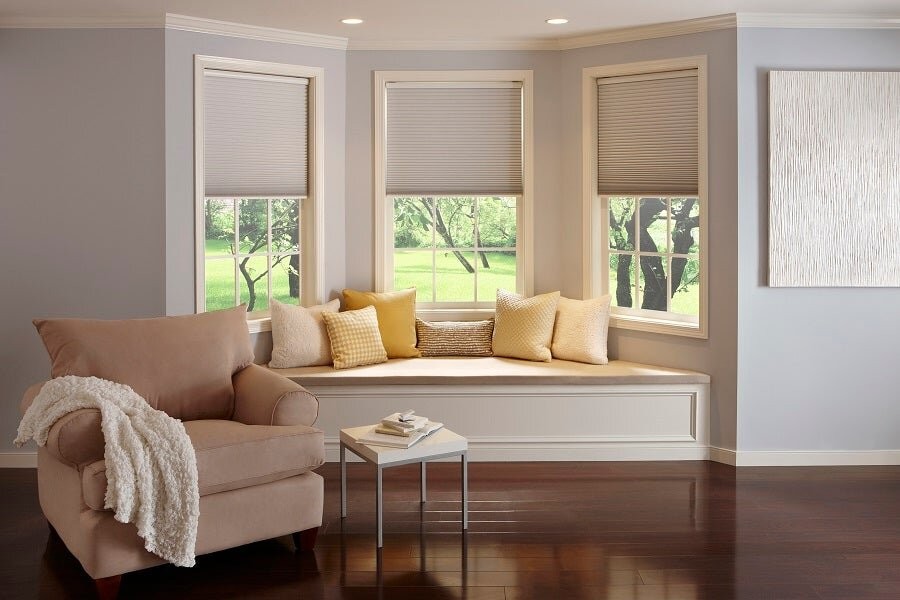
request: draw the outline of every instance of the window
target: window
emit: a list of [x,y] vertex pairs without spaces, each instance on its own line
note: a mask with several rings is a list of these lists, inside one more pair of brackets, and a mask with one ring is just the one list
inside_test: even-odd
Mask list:
[[530,294],[531,112],[531,71],[454,71],[450,72],[376,72],[376,130],[376,277],[379,290],[416,287],[419,310],[447,314],[451,311],[488,310],[494,307],[498,287]]
[[321,186],[317,184],[321,175],[321,111],[322,69],[204,57],[195,58],[195,118],[197,234],[197,311],[214,310],[246,303],[251,317],[266,317],[271,299],[293,304],[315,304],[320,298],[321,252],[316,251],[321,239]]
[[585,199],[587,211],[585,295],[591,297],[609,293],[612,297],[612,326],[706,338],[706,245],[707,225],[706,180],[706,94],[705,57],[690,58],[584,69],[585,133]]

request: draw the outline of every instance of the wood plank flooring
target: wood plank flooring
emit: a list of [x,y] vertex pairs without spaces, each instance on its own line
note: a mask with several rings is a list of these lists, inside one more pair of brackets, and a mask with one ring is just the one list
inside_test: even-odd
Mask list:
[[[798,468],[734,468],[710,462],[637,463],[570,463],[470,463],[470,529],[465,537],[459,533],[459,464],[443,463],[429,465],[429,501],[423,506],[418,503],[418,468],[414,465],[385,470],[385,548],[377,553],[374,544],[374,468],[365,464],[349,465],[349,518],[339,519],[338,465],[328,464],[319,471],[326,479],[325,522],[314,554],[294,554],[289,536],[201,557],[193,570],[165,566],[125,575],[122,598],[398,599],[547,600],[609,599],[613,600],[900,599],[900,467]],[[92,584],[75,560],[49,531],[38,507],[34,470],[0,470],[0,598],[92,598]]]

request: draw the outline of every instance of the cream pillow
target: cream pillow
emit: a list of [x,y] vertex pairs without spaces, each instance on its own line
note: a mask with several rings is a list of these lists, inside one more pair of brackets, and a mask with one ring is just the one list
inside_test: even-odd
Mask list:
[[552,356],[550,348],[557,306],[560,295],[558,291],[527,298],[513,293],[498,289],[492,345],[494,355],[527,360],[549,362]]
[[309,307],[284,304],[272,298],[271,305],[272,339],[273,346],[269,368],[288,368],[332,364],[330,341],[322,316],[323,312],[337,313],[341,303],[337,298],[325,304]]
[[343,369],[352,367],[387,362],[387,357],[378,326],[376,311],[372,305],[359,310],[354,310],[337,313],[323,312],[321,314],[326,326],[331,345],[331,352],[335,369]]
[[415,326],[416,288],[411,288],[381,293],[360,291],[349,289],[343,289],[344,310],[355,310],[370,306],[375,307],[382,341],[389,358],[408,358],[421,356],[416,347],[416,330]]
[[606,295],[599,298],[584,300],[577,300],[561,297],[558,304],[551,350],[554,358],[593,364],[608,364],[607,341],[611,296]]

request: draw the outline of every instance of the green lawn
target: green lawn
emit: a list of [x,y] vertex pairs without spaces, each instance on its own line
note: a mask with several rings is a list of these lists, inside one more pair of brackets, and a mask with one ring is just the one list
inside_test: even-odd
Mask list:
[[[394,250],[394,289],[417,287],[417,301],[422,302],[475,301],[475,275],[467,272],[461,263],[452,252],[439,250],[434,254],[437,288],[433,298],[432,265],[432,252],[428,250]],[[496,297],[496,289],[501,288],[516,291],[516,261],[514,252],[486,252],[487,258],[490,268],[484,268],[479,259],[478,264],[478,301],[494,301]],[[475,252],[463,252],[470,264],[475,264]]]
[[[234,294],[235,272],[234,261],[228,254],[230,250],[228,242],[220,240],[207,240],[205,269],[206,273],[206,310],[213,310],[232,307],[236,304]],[[272,277],[272,296],[280,302],[297,304],[298,300],[290,297],[287,267],[287,259],[274,267]],[[269,306],[266,277],[262,277],[256,284],[257,299],[253,311],[267,310]],[[248,265],[252,273],[258,274],[266,270],[267,264],[265,256],[251,258]],[[240,302],[248,302],[249,292],[243,278],[239,273],[241,294]],[[224,258],[211,258],[218,255]]]

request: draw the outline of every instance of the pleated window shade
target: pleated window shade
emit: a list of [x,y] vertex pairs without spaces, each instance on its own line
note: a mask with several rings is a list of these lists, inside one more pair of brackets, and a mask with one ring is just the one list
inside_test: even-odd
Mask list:
[[598,82],[598,145],[597,184],[599,195],[673,194],[694,195],[698,194],[698,79],[696,69],[634,76],[599,78]]
[[303,78],[206,70],[204,74],[203,121],[204,186],[206,196],[253,197],[306,196],[308,191],[308,80]]
[[390,195],[520,195],[523,190],[523,145],[522,84],[511,82],[492,84],[412,84],[402,83],[388,84],[386,100],[386,193]]

